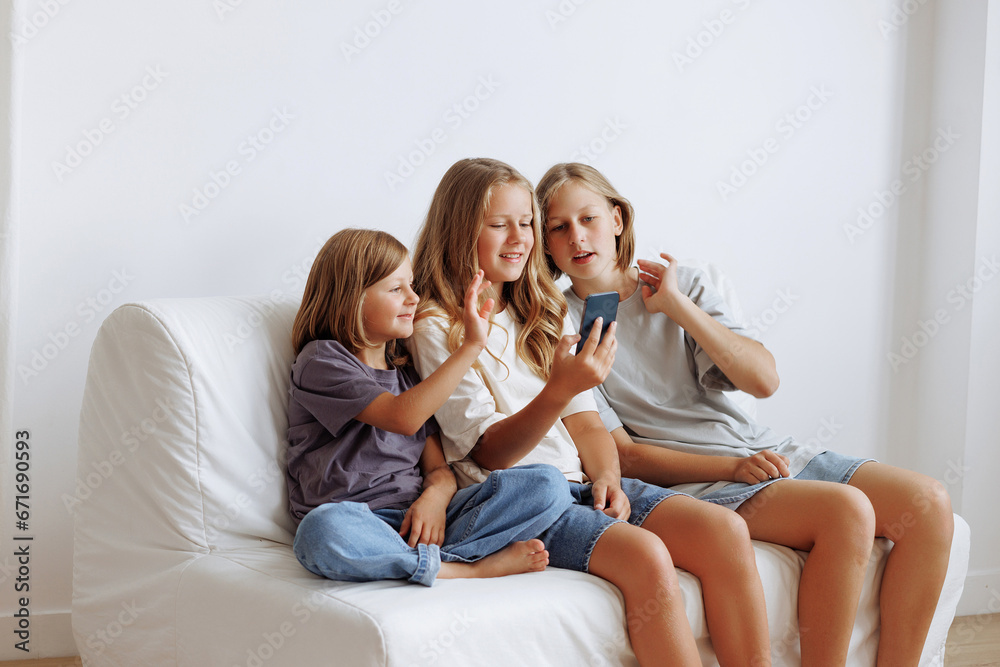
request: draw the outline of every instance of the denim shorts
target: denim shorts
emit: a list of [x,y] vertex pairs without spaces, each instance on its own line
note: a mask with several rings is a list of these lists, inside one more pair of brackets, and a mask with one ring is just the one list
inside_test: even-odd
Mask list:
[[846,484],[861,465],[875,459],[846,456],[829,450],[816,456],[793,478],[780,478],[768,480],[752,485],[736,482],[699,497],[700,500],[722,505],[734,510],[758,492],[773,483],[789,479],[832,482]]
[[[570,482],[570,491],[575,501],[540,538],[544,542],[549,553],[549,564],[554,567],[587,572],[592,551],[605,530],[615,523],[625,523],[620,519],[615,519],[593,508],[592,485]],[[654,508],[663,500],[674,495],[688,495],[629,478],[621,478],[621,487],[630,501],[631,512],[628,523],[639,527]]]

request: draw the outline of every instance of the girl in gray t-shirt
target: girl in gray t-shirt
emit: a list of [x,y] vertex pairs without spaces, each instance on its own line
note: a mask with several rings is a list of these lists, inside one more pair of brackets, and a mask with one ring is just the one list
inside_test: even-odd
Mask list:
[[740,327],[703,273],[682,267],[668,254],[660,255],[669,265],[640,260],[637,268],[632,265],[635,244],[632,207],[596,169],[580,163],[554,165],[537,186],[552,274],[568,274],[573,286],[566,291],[571,317],[578,321],[586,296],[601,292],[619,292],[618,349],[615,365],[599,392],[606,401],[605,422],[618,445],[623,474],[682,490],[732,508],[744,518],[753,538],[810,551],[800,580],[799,617],[802,664],[844,663],[874,536],[888,537],[895,543],[882,580],[880,662],[890,656],[894,664],[917,664],[947,570],[953,527],[951,504],[944,487],[930,477],[877,462],[814,450],[758,425],[723,394],[736,388],[762,398],[777,390],[778,380],[772,355]]
[[443,404],[484,347],[492,301],[477,309],[477,298],[488,285],[479,273],[466,291],[466,339],[436,372],[420,383],[399,341],[413,333],[413,317],[418,301],[406,248],[389,234],[369,230],[349,229],[336,233],[321,250],[311,270],[293,328],[293,344],[298,355],[291,372],[287,466],[290,509],[298,524],[293,552],[306,569],[331,579],[354,581],[401,578],[429,586],[438,578],[476,578],[543,570],[549,555],[539,537],[570,506],[572,499],[561,473],[554,466],[534,465],[491,473],[487,481],[457,491],[455,476],[445,461],[433,414]]

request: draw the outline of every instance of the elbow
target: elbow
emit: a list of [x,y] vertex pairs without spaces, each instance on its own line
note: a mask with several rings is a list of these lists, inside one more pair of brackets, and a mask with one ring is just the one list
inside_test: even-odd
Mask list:
[[414,436],[422,427],[424,422],[420,422],[404,414],[399,414],[390,426],[385,429],[394,433],[410,437]]
[[777,391],[780,381],[776,371],[773,371],[760,378],[750,393],[757,398],[767,398],[771,396]]
[[469,455],[476,464],[485,469],[490,471],[507,469],[513,465],[517,461],[509,461],[507,456],[505,456],[503,451],[491,446],[488,429],[481,437]]
[[638,476],[638,471],[635,464],[637,445],[632,442],[625,443],[623,442],[616,442],[620,468],[622,477],[634,478]]

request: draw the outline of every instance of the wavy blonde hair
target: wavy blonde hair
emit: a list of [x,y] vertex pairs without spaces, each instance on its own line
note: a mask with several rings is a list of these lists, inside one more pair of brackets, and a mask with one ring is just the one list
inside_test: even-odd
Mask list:
[[[616,237],[616,267],[622,271],[627,271],[632,264],[635,252],[634,210],[630,202],[622,196],[600,172],[591,166],[580,163],[561,163],[550,168],[540,181],[537,190],[542,226],[547,224],[549,205],[558,190],[568,182],[572,181],[580,183],[606,199],[610,208],[620,207],[623,228],[620,235]],[[554,263],[551,256],[547,255],[547,265],[554,279],[561,277],[562,272]]]
[[[376,347],[367,336],[364,330],[362,310],[366,289],[394,272],[408,256],[407,248],[390,234],[376,230],[348,228],[337,232],[325,243],[314,261],[307,280],[301,304],[294,320],[292,335],[296,355],[312,340],[336,340],[355,355],[362,349]],[[386,360],[397,366],[405,365],[409,359],[403,344],[397,339],[386,344]]]
[[531,183],[512,167],[502,162],[486,158],[458,160],[444,175],[434,194],[427,217],[419,233],[414,253],[415,289],[421,296],[417,319],[435,314],[446,317],[450,323],[447,340],[450,350],[454,351],[460,344],[464,328],[462,320],[464,293],[469,282],[479,269],[477,245],[492,195],[496,188],[506,185],[518,185],[531,194],[533,247],[523,272],[518,280],[504,284],[501,298],[520,328],[516,341],[516,352],[538,376],[548,379],[553,362],[555,349],[561,337],[567,305],[546,267],[538,204]]

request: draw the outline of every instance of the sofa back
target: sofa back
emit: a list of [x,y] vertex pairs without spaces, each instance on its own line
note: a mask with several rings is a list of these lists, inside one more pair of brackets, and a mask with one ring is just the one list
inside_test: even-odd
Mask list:
[[80,422],[75,538],[78,560],[89,553],[128,552],[144,547],[202,553],[259,544],[265,540],[290,544],[295,530],[287,509],[285,465],[289,371],[293,358],[290,327],[299,303],[292,298],[260,296],[154,300],[120,306],[102,324],[92,350]]

